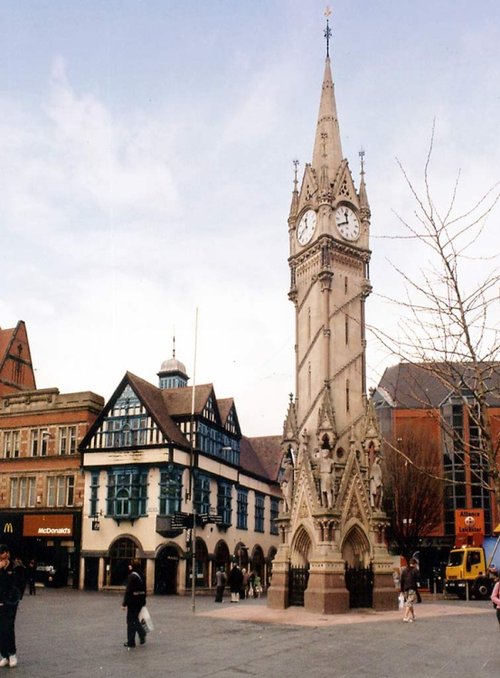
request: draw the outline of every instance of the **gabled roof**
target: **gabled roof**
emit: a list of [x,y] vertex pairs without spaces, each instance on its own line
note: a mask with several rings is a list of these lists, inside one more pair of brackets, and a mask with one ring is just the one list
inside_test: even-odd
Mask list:
[[[477,387],[475,373],[470,363],[401,363],[386,369],[381,379],[378,389],[388,403],[395,407],[411,409],[440,407],[449,398],[460,393],[464,395]],[[483,379],[487,388],[487,402],[489,406],[500,407],[500,363],[483,363],[479,367]]]
[[263,477],[272,482],[277,482],[283,455],[283,450],[281,446],[282,436],[264,436],[250,438],[242,437],[240,444],[240,462],[242,469],[250,473]]
[[8,350],[12,343],[13,339],[15,335],[15,328],[5,329],[0,329],[0,369],[6,358],[8,354]]
[[221,418],[221,422],[224,427],[226,427],[229,415],[233,412],[234,420],[234,424],[236,428],[237,435],[241,437],[241,428],[239,422],[238,416],[235,403],[233,398],[227,398],[225,399],[218,399],[217,402]]
[[[164,389],[159,390],[170,414],[173,416],[186,416],[191,414],[192,408],[193,386],[187,386],[178,388]],[[194,414],[201,414],[206,405],[209,398],[213,396],[214,401],[216,401],[213,385],[211,384],[195,385],[195,391]]]
[[[35,390],[36,386],[34,373],[26,327],[24,321],[19,321],[15,328],[3,329],[0,328],[0,382],[4,384],[9,392],[13,390]],[[16,364],[24,366],[19,375],[19,379],[14,377]]]
[[225,398],[223,399],[218,399],[217,402],[221,419],[221,423],[224,425],[229,415],[234,404],[234,398]]
[[127,371],[125,378],[133,389],[159,427],[169,440],[183,446],[190,446],[188,441],[170,415],[168,408],[166,408],[161,389],[138,377]]
[[131,373],[127,372],[96,420],[82,441],[81,445],[82,449],[86,446],[99,428],[127,384],[131,387],[137,396],[159,428],[168,440],[184,448],[189,448],[189,442],[171,417],[166,406],[160,389]]

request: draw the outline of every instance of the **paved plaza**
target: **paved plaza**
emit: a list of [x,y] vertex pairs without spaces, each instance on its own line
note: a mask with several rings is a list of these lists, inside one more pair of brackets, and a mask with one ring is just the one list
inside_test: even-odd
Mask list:
[[417,620],[411,624],[402,624],[400,611],[377,613],[370,610],[335,616],[308,614],[300,607],[276,612],[267,609],[265,599],[218,604],[208,597],[197,597],[194,612],[190,598],[151,596],[148,605],[156,626],[145,646],[130,651],[122,646],[125,639],[125,613],[121,608],[121,596],[117,593],[102,593],[41,589],[35,597],[25,596],[19,608],[17,627],[19,665],[16,669],[0,668],[0,674],[15,671],[16,678],[124,678],[131,675],[140,678],[171,676],[186,678],[238,678],[244,676],[269,676],[273,678],[400,678],[405,675],[421,678],[498,677],[500,673],[500,630],[490,602],[443,601],[441,597],[428,599],[416,606]]

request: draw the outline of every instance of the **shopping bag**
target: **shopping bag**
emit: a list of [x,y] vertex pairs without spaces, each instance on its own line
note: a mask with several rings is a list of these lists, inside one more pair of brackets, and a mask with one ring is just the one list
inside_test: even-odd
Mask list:
[[400,593],[398,599],[399,609],[403,609],[404,607],[405,600],[404,598],[404,594],[402,593]]
[[138,617],[141,624],[146,632],[147,633],[150,631],[154,630],[154,625],[152,621],[151,616],[146,606],[143,606],[140,611]]

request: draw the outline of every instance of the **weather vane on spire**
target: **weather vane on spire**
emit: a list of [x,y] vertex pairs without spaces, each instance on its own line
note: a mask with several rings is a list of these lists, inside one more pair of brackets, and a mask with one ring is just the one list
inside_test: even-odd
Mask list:
[[297,176],[298,168],[299,164],[299,160],[298,159],[294,159],[293,161],[294,169],[294,190],[297,190],[298,179]]
[[330,8],[328,5],[325,10],[324,14],[326,18],[326,28],[324,32],[324,36],[326,39],[327,51],[326,55],[328,59],[329,57],[329,45],[332,32],[329,25],[329,18],[332,13]]
[[364,175],[364,160],[365,152],[362,146],[359,152],[360,161],[361,169],[361,174]]

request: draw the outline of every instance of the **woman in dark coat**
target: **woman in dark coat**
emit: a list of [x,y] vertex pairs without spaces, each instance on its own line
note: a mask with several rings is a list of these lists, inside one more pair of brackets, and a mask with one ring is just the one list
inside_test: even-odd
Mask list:
[[138,634],[141,645],[145,643],[146,637],[146,633],[141,624],[138,617],[140,610],[146,603],[146,598],[145,585],[142,574],[139,560],[133,560],[129,566],[129,573],[122,607],[127,610],[127,642],[124,643],[125,647],[132,648],[136,647],[135,635]]
[[239,602],[240,596],[240,592],[243,582],[243,575],[240,569],[235,562],[229,574],[228,581],[229,586],[231,594],[231,602]]

